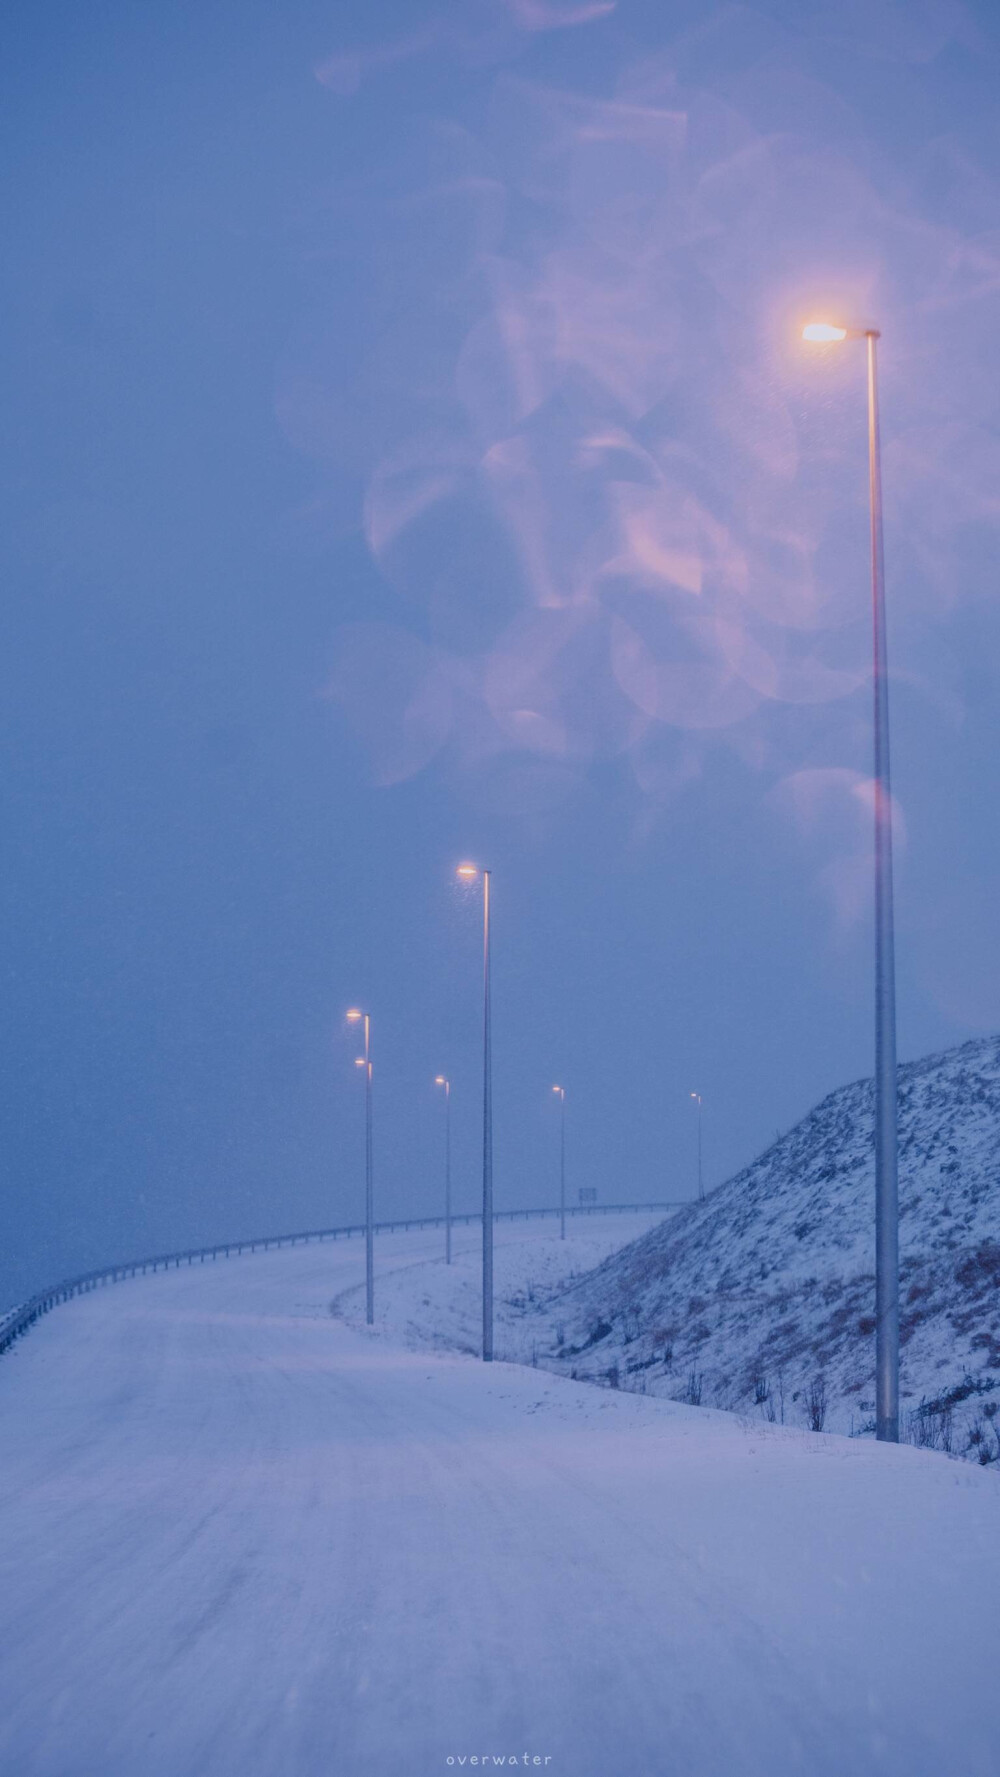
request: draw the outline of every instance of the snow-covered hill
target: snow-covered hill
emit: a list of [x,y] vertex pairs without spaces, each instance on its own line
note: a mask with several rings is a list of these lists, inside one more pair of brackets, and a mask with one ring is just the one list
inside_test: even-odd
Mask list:
[[[769,1419],[861,1433],[874,1430],[874,1195],[872,1082],[861,1081],[837,1090],[751,1165],[700,1203],[695,1202],[567,1288],[529,1316],[541,1363],[624,1388],[751,1411]],[[988,1038],[900,1067],[901,1405],[905,1438],[988,1461],[1000,1455],[1000,1038]]]

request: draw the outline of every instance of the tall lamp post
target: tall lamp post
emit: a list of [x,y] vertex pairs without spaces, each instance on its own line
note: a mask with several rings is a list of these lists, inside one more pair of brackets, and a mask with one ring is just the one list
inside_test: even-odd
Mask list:
[[891,794],[890,789],[889,724],[877,358],[878,329],[850,329],[820,322],[805,326],[802,338],[822,344],[864,338],[867,350],[867,372],[873,667],[875,895],[875,1182],[876,1204],[876,1435],[879,1440],[899,1442],[898,1180],[897,1095]]
[[372,1326],[374,1315],[373,1228],[373,1170],[371,1020],[369,1014],[358,1008],[351,1008],[346,1015],[348,1023],[363,1025],[364,1051],[358,1062],[365,1070],[366,1114],[365,1165],[366,1273],[366,1323]]
[[689,1097],[697,1103],[697,1162],[698,1196],[699,1200],[704,1200],[703,1177],[702,1144],[702,1111],[703,1103],[702,1096],[696,1092],[691,1092]]
[[492,1120],[490,900],[491,872],[469,863],[458,866],[457,875],[462,881],[471,882],[482,876],[484,921],[483,928],[483,1179],[482,1239],[483,1255],[483,1362],[493,1361],[493,1227]]
[[445,1221],[446,1243],[446,1264],[450,1265],[452,1261],[451,1240],[451,1147],[450,1124],[450,1081],[447,1077],[440,1075],[435,1077],[435,1084],[443,1088],[445,1097]]
[[566,1209],[565,1179],[565,1103],[566,1097],[565,1088],[555,1084],[552,1089],[553,1093],[559,1096],[560,1104],[560,1239],[565,1240]]

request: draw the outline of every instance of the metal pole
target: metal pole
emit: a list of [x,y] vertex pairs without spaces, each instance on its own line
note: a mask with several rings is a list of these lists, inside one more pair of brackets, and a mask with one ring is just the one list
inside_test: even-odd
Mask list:
[[445,1194],[446,1260],[449,1266],[452,1261],[451,1218],[451,1148],[450,1125],[450,1081],[446,1081],[445,1089],[446,1095]]
[[373,1234],[374,1233],[373,1210],[372,1074],[370,1017],[366,1014],[364,1019],[366,1092],[366,1321],[368,1325],[373,1325],[374,1311]]
[[484,870],[484,1060],[483,1181],[483,1362],[491,1362],[493,1358],[493,1212],[491,1036],[490,927],[490,872]]
[[565,1102],[566,1098],[565,1089],[560,1089],[561,1106],[560,1129],[560,1218],[561,1224],[560,1239],[565,1240],[566,1205],[565,1184]]
[[867,349],[873,648],[875,872],[875,1178],[876,1207],[876,1435],[879,1440],[899,1442],[898,1185],[897,1090],[891,793],[890,786],[889,725],[880,449],[877,374],[876,330],[866,331]]
[[697,1104],[697,1162],[698,1200],[704,1200],[702,1156],[702,1098],[700,1093],[691,1092],[690,1096]]

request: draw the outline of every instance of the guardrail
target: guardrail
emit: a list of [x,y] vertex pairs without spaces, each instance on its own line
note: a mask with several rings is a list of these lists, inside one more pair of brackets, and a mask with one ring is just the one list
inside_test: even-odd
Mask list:
[[[364,1236],[367,1227],[362,1223],[342,1227],[233,1241],[125,1262],[68,1279],[32,1297],[0,1318],[0,1354],[7,1350],[36,1320],[59,1304],[91,1290],[146,1273],[250,1253],[291,1245]],[[566,1206],[566,1216],[625,1214],[679,1207],[687,1199],[623,1205],[610,1204]],[[444,1215],[375,1223],[374,1232],[385,1233],[444,1226]],[[494,1222],[560,1215],[559,1207],[495,1211]],[[480,1211],[451,1215],[452,1224],[472,1225],[482,1220]]]

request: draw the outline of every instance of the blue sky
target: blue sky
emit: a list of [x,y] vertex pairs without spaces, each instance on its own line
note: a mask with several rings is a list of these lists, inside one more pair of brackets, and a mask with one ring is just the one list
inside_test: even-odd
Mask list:
[[721,7],[531,0],[281,7],[10,7],[3,26],[8,241],[3,270],[5,583],[3,964],[8,1015],[2,1071],[8,1211],[4,1295],[122,1254],[232,1234],[353,1219],[361,1206],[361,1095],[341,1012],[361,1000],[375,1018],[378,1205],[388,1215],[437,1207],[442,1134],[432,1075],[453,1075],[457,1194],[475,1204],[479,986],[476,911],[451,878],[466,854],[494,869],[498,1204],[551,1201],[558,1162],[553,1080],[566,1084],[570,1180],[614,1201],[687,1194],[694,1186],[693,1089],[704,1093],[707,1177],[718,1182],[832,1088],[872,1067],[865,391],[860,348],[803,349],[800,324],[822,310],[881,327],[894,788],[898,799],[899,1030],[905,1059],[999,1024],[997,784],[1000,192],[997,29],[989,8],[954,4]]

